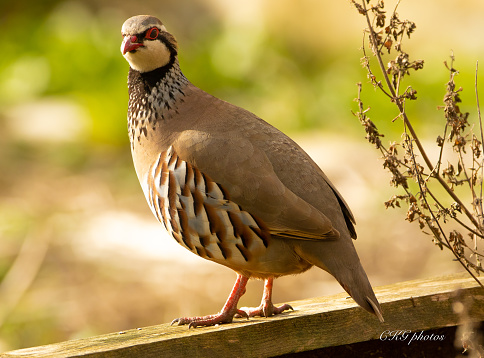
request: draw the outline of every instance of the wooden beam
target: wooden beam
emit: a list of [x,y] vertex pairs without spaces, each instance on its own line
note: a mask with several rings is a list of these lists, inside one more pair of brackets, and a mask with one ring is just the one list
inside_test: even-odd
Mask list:
[[465,273],[444,277],[404,282],[377,288],[375,291],[383,310],[385,323],[381,324],[378,319],[357,306],[355,302],[344,294],[309,299],[290,303],[296,310],[269,318],[235,319],[234,323],[212,327],[189,329],[185,326],[172,326],[165,324],[58,343],[8,352],[0,356],[5,358],[18,357],[58,358],[65,357],[89,357],[93,358],[106,357],[190,357],[208,356],[212,358],[221,357],[256,357],[273,356],[377,339],[386,331],[404,330],[418,332],[436,328],[462,324],[466,316],[469,321],[484,321],[484,290],[478,286],[476,282]]

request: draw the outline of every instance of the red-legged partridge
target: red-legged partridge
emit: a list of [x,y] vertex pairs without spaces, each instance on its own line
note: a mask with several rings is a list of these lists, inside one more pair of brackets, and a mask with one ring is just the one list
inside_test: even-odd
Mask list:
[[[361,307],[374,314],[383,322],[381,309],[351,241],[356,238],[353,216],[344,200],[323,172],[299,146],[284,134],[250,112],[214,97],[194,86],[181,72],[177,56],[177,42],[158,18],[143,15],[129,18],[123,25],[121,52],[130,65],[128,80],[129,95],[128,124],[133,160],[138,177],[149,205],[156,217],[178,243],[199,256],[226,266],[237,272],[237,281],[221,313],[203,317],[179,318],[172,321],[194,327],[231,322],[236,314],[247,317],[257,315],[270,316],[291,308],[288,304],[276,308],[271,301],[273,279],[280,276],[301,273],[314,266],[330,272]],[[249,278],[265,279],[264,295],[259,308],[239,310],[237,305]]]

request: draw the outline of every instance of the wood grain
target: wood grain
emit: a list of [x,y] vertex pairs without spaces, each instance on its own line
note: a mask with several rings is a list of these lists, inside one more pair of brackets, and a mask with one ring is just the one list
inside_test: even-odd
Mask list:
[[[171,326],[165,324],[42,346],[18,350],[4,353],[0,357],[93,357],[205,357],[264,357],[306,351],[321,348],[378,339],[384,331],[409,330],[413,332],[462,324],[464,319],[476,322],[484,320],[484,290],[478,286],[476,282],[465,273],[451,276],[403,282],[378,288],[375,291],[382,307],[385,321],[382,325],[375,316],[370,315],[344,294],[316,298],[291,302],[295,310],[270,318],[235,319],[234,323],[215,327],[189,329],[185,326]],[[464,306],[466,314],[459,314]]]

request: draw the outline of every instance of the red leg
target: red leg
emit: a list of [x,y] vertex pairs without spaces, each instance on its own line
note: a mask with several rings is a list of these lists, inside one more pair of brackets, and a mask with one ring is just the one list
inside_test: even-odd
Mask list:
[[214,315],[210,315],[198,317],[186,317],[178,318],[172,321],[171,324],[177,323],[180,325],[189,324],[189,328],[200,326],[211,326],[213,325],[232,322],[234,316],[237,314],[242,317],[248,318],[247,313],[237,309],[237,305],[240,298],[245,292],[248,278],[237,273],[237,278],[233,288],[225,304],[220,313]]
[[290,305],[286,304],[279,307],[274,306],[272,302],[272,298],[273,278],[269,278],[265,280],[264,289],[262,300],[260,306],[256,308],[242,308],[241,310],[245,312],[249,317],[259,316],[264,317],[268,317],[277,314],[279,314],[286,310],[293,309]]

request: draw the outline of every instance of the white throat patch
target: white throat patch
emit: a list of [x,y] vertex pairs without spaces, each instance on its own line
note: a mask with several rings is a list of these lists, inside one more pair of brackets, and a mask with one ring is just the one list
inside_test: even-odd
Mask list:
[[158,40],[145,40],[143,44],[144,46],[139,47],[135,52],[128,52],[123,55],[130,65],[130,67],[142,73],[151,71],[164,66],[169,63],[171,55],[169,50],[165,44]]

